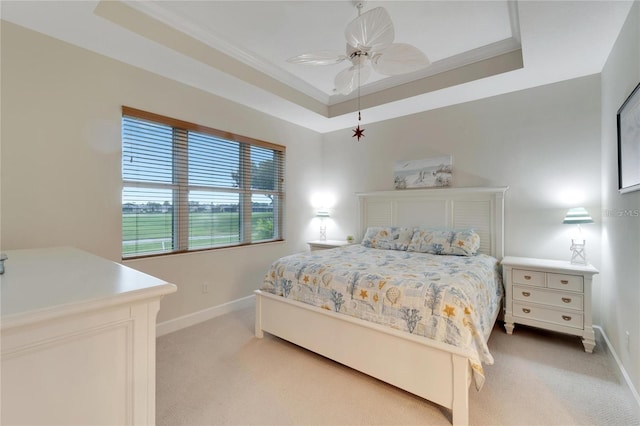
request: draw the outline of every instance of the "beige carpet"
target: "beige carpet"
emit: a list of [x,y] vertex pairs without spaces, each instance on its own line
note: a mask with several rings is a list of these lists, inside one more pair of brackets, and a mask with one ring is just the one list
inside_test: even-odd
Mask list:
[[[159,338],[157,342],[157,425],[276,425],[295,424],[318,425],[450,425],[450,412],[429,402],[269,335],[262,339],[253,337],[254,313],[252,309],[243,309]],[[628,389],[618,378],[603,342],[599,341],[593,354],[584,353],[579,338],[517,326],[513,336],[507,336],[500,324],[496,326],[488,343],[496,364],[486,367],[487,380],[481,392],[470,390],[470,420],[474,425],[640,425],[639,410]]]

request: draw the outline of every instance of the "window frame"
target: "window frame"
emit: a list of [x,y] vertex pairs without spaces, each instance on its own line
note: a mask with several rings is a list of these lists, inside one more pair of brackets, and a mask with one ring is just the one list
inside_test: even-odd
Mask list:
[[[125,106],[122,106],[121,122],[126,117],[172,127],[172,183],[146,182],[125,179],[121,170],[122,190],[130,188],[169,189],[173,192],[172,214],[173,218],[171,235],[174,248],[170,251],[142,253],[137,253],[125,256],[123,235],[124,231],[124,221],[121,221],[121,258],[125,260],[189,253],[284,241],[285,184],[284,175],[286,156],[286,147],[284,146],[181,120]],[[239,195],[239,242],[199,248],[189,248],[189,191],[201,190],[232,193]],[[195,184],[189,185],[188,140],[189,131],[198,133],[238,144],[242,167],[238,169],[238,188],[212,187]],[[273,190],[253,189],[251,185],[251,146],[272,150],[274,154],[274,162],[277,166],[276,188]],[[273,195],[273,239],[252,241],[252,200],[254,195]],[[123,196],[121,202],[121,220],[125,204]],[[186,167],[177,166],[181,162],[186,162]]]

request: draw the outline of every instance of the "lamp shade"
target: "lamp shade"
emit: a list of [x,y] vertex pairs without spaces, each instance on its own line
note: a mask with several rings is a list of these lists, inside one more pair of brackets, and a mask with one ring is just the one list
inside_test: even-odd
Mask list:
[[317,217],[322,218],[326,218],[330,217],[329,212],[324,210],[320,210],[322,211],[317,211],[316,216]]
[[573,208],[569,209],[563,221],[563,224],[583,224],[594,223],[593,219],[590,216],[587,210],[581,206],[577,208]]

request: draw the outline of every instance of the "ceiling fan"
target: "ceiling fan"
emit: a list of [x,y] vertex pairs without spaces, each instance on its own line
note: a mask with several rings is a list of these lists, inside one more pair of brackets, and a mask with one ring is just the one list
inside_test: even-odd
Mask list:
[[424,53],[414,46],[404,43],[393,43],[395,35],[393,23],[387,11],[382,7],[378,7],[361,14],[363,3],[359,1],[355,4],[358,9],[358,17],[351,21],[345,29],[346,47],[346,54],[325,50],[306,53],[291,58],[286,61],[295,64],[318,65],[331,65],[340,63],[345,60],[351,61],[352,66],[338,73],[334,80],[336,92],[347,95],[369,79],[372,69],[381,74],[390,76],[414,72],[427,66],[431,63]]

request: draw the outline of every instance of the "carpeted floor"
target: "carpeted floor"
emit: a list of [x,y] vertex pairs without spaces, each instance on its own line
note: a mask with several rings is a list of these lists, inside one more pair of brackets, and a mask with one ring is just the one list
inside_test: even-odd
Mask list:
[[[314,425],[449,425],[451,420],[449,411],[415,396],[269,335],[262,339],[253,337],[254,309],[243,309],[161,337],[157,341],[157,425],[273,425],[297,424]],[[488,343],[496,364],[485,367],[487,380],[481,392],[470,390],[470,422],[477,425],[640,425],[639,409],[625,384],[619,380],[603,342],[599,340],[593,354],[585,353],[579,338],[518,326],[512,336],[507,335],[501,325],[496,326]]]

